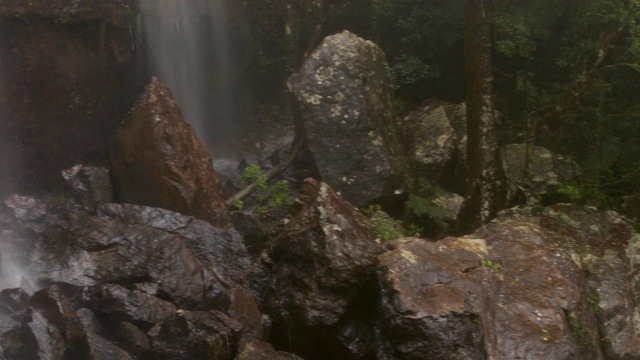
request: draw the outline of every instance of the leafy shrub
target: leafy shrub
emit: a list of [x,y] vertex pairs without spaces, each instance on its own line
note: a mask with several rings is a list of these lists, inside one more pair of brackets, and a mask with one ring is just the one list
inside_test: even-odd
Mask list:
[[382,209],[379,205],[373,205],[363,209],[363,213],[369,217],[373,225],[372,234],[373,237],[385,241],[397,239],[403,237],[405,234],[405,230],[401,224],[384,211]]
[[[289,194],[289,184],[287,180],[281,180],[274,182],[270,187],[266,174],[256,165],[250,164],[244,170],[240,176],[241,184],[246,187],[256,182],[256,189],[252,199],[253,204],[250,211],[260,214],[264,214],[278,210],[285,210],[294,202]],[[245,204],[242,200],[236,200],[231,204],[236,208],[240,209],[244,208]]]

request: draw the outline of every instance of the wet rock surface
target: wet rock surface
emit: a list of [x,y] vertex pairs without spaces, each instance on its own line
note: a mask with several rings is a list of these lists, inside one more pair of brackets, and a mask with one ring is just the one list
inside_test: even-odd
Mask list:
[[232,223],[218,178],[213,168],[213,161],[206,148],[196,136],[192,128],[184,119],[169,89],[154,77],[142,97],[134,106],[118,129],[110,154],[110,160],[118,186],[120,199],[124,202],[163,208],[198,218],[219,227],[230,228]]
[[1,217],[3,239],[22,236],[27,249],[24,277],[41,289],[30,296],[20,289],[3,290],[0,295],[0,340],[6,359],[129,359],[144,358],[183,359],[234,358],[242,344],[253,341],[265,341],[269,322],[260,312],[252,295],[239,284],[248,266],[248,257],[237,232],[213,227],[205,222],[166,210],[126,204],[101,204],[96,212],[77,207],[74,198],[62,204],[50,200],[15,196],[5,202]]
[[463,238],[450,238],[434,243],[419,239],[403,239],[393,243],[394,249],[380,256],[379,276],[386,333],[398,358],[407,359],[517,359],[611,359],[636,358],[639,334],[628,326],[637,322],[630,308],[638,309],[634,296],[638,282],[635,260],[637,235],[632,235],[632,228],[619,217],[579,207],[557,206],[542,211],[529,209],[504,212],[496,221]]
[[379,245],[371,238],[369,221],[325,184],[310,179],[305,182],[294,207],[274,239],[251,261],[236,231],[217,228],[205,222],[167,210],[127,204],[100,204],[95,211],[77,206],[73,197],[64,202],[15,195],[5,201],[0,217],[3,240],[26,246],[21,252],[27,269],[23,277],[35,285],[32,295],[18,288],[0,291],[0,344],[6,359],[223,359],[506,359],[640,359],[640,345],[638,292],[640,288],[640,238],[629,221],[615,213],[569,205],[517,208],[503,211],[495,221],[464,237],[450,237],[437,242],[416,238],[404,238]]
[[308,178],[304,183],[300,198],[300,210],[285,224],[278,237],[273,243],[273,275],[267,293],[265,302],[270,314],[280,321],[287,321],[308,326],[335,324],[344,313],[349,302],[353,300],[366,283],[373,279],[376,255],[381,251],[370,235],[368,220],[358,211],[336,195],[328,185]]
[[59,187],[59,171],[80,163],[104,163],[111,138],[124,115],[139,96],[144,85],[146,74],[140,24],[133,11],[133,1],[123,0],[109,1],[87,0],[70,1],[62,0],[45,0],[31,1],[5,0],[0,2],[0,19],[3,29],[0,35],[0,53],[3,77],[0,94],[0,160],[0,198],[16,192],[25,192]]
[[346,200],[356,206],[362,206],[375,201],[389,200],[398,196],[401,189],[399,161],[392,149],[394,145],[391,129],[393,117],[389,93],[384,53],[374,44],[346,31],[326,38],[305,62],[301,70],[288,80],[288,85],[298,101],[301,113],[299,128],[304,132],[309,153],[321,180],[329,184]]
[[129,20],[134,16],[133,12],[135,3],[131,0],[116,0],[107,2],[98,0],[80,0],[76,1],[60,0],[37,0],[31,1],[9,0],[4,0],[0,5],[0,15],[23,18],[44,18],[59,23],[89,22],[94,21],[108,21],[113,24],[120,26],[128,25]]

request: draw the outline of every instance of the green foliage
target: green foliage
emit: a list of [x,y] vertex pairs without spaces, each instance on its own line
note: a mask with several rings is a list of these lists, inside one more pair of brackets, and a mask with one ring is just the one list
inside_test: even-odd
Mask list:
[[[256,189],[252,201],[251,210],[258,214],[265,214],[279,210],[285,210],[292,205],[293,201],[289,193],[289,184],[287,180],[280,180],[273,183],[270,187],[265,174],[257,165],[249,164],[244,170],[240,176],[241,184],[246,187],[256,182]],[[244,202],[237,199],[231,204],[236,208],[241,209],[245,206]]]
[[362,209],[363,213],[368,216],[373,225],[372,234],[374,238],[386,241],[397,239],[403,237],[405,234],[405,230],[401,224],[390,216],[388,213],[384,212],[379,205],[373,205]]
[[436,83],[439,89],[446,88],[450,95],[446,99],[457,100],[463,98],[462,78],[463,68],[463,57],[452,57],[451,52],[459,52],[462,56],[462,2],[458,1],[435,2],[408,0],[372,0],[372,22],[373,40],[385,51],[390,67],[391,82],[400,104],[407,106],[415,105],[431,95]]
[[490,269],[499,269],[502,267],[497,263],[496,263],[491,260],[484,259],[480,261],[481,265]]
[[423,235],[428,235],[438,233],[442,230],[449,228],[446,222],[447,213],[432,201],[445,193],[443,189],[430,183],[427,179],[419,178],[417,187],[410,192],[404,206],[405,210],[405,216],[410,227],[416,233]]
[[557,189],[557,193],[564,195],[565,195],[573,202],[577,202],[581,200],[582,196],[579,189],[577,187],[570,185],[565,185]]
[[[613,199],[603,191],[599,185],[592,183],[586,182],[584,178],[580,181],[576,181],[571,184],[564,184],[557,189],[556,193],[560,195],[558,200],[561,202],[567,201],[573,203],[585,205],[594,206],[600,209],[605,210],[613,208]],[[562,197],[566,199],[565,201]]]

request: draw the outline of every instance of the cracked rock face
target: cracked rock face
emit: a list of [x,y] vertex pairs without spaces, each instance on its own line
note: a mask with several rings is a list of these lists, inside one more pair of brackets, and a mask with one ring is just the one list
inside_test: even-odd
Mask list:
[[372,281],[375,271],[375,257],[381,251],[370,235],[368,221],[364,215],[336,195],[328,185],[311,179],[306,179],[302,189],[300,208],[284,227],[279,237],[274,241],[273,254],[274,267],[265,302],[269,314],[273,316],[275,321],[290,322],[305,326],[324,325],[328,326],[336,324],[350,303],[367,282]]
[[638,261],[639,238],[628,222],[612,213],[603,213],[575,206],[558,205],[539,211],[528,209],[515,209],[504,212],[493,222],[466,237],[445,239],[436,243],[410,237],[391,243],[392,250],[379,256],[378,274],[382,296],[384,331],[398,358],[405,359],[617,359],[638,358],[640,340],[637,293],[640,285]]
[[378,46],[346,31],[326,38],[305,62],[301,70],[288,80],[288,85],[298,101],[302,116],[300,127],[304,129],[309,153],[313,160],[319,176],[347,201],[359,207],[374,201],[394,198],[400,188],[399,163],[393,150],[392,122],[393,118],[388,85],[385,55]]

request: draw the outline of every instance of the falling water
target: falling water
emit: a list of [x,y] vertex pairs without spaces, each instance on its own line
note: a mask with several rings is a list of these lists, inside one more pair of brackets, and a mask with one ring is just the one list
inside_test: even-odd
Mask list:
[[[6,106],[7,102],[6,95],[8,85],[6,79],[6,74],[2,71],[5,67],[2,60],[6,58],[5,51],[10,51],[5,47],[0,45],[0,95],[0,140],[0,205],[1,207],[9,193],[13,192],[16,178],[19,169],[20,141],[11,131],[8,126]],[[23,249],[18,248],[18,242],[15,241],[12,231],[0,215],[0,290],[8,288],[20,287],[25,285],[25,275],[24,267],[20,265],[18,253]],[[3,33],[4,27],[0,18],[0,42],[5,43]]]
[[224,1],[220,0],[157,0],[151,5],[141,9],[144,18],[145,28],[153,70],[171,89],[186,119],[192,126],[202,141],[211,149],[233,136],[237,129],[238,118],[237,107],[237,88],[232,78],[233,70],[233,57],[227,34],[228,27]]

